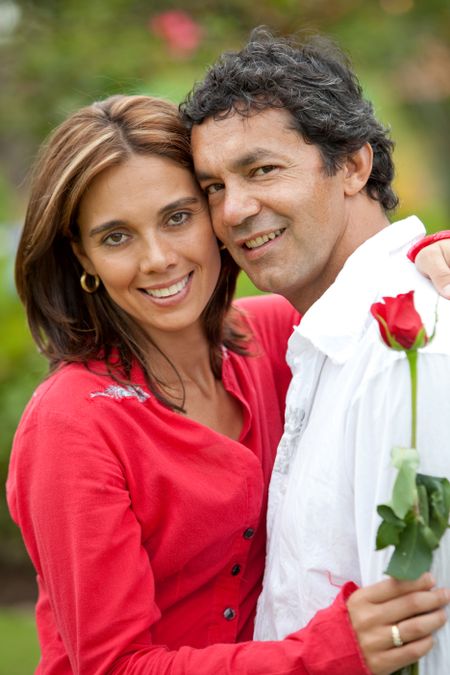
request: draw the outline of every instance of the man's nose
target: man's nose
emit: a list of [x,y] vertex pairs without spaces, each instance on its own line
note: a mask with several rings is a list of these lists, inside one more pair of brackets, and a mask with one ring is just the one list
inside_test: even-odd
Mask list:
[[260,209],[260,204],[258,199],[250,193],[250,191],[241,186],[226,187],[222,213],[223,225],[230,227],[234,227],[239,225],[249,218],[257,214]]

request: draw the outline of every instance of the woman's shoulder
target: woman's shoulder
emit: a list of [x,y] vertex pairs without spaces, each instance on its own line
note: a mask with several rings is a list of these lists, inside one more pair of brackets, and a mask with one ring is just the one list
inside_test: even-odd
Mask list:
[[289,337],[292,332],[294,326],[298,325],[300,319],[300,315],[290,302],[280,295],[270,294],[259,295],[237,299],[233,304],[236,309],[241,313],[254,333],[274,333],[283,338]]
[[280,368],[280,364],[284,364],[288,341],[295,326],[300,322],[300,315],[286,299],[277,295],[270,294],[237,299],[234,305],[245,332],[249,335],[250,339],[246,346],[250,355],[263,354],[268,357],[274,369]]
[[38,385],[33,395],[33,399],[39,401],[46,399],[64,400],[69,397],[73,399],[78,396],[86,394],[90,388],[94,387],[108,376],[105,368],[101,362],[98,368],[93,364],[75,363],[65,363],[60,366]]
[[58,415],[68,418],[89,415],[90,403],[113,400],[120,401],[133,398],[143,402],[150,396],[142,386],[117,382],[108,371],[106,366],[101,360],[86,364],[80,363],[70,363],[62,365],[37,387],[25,411],[25,415],[35,414],[44,415]]

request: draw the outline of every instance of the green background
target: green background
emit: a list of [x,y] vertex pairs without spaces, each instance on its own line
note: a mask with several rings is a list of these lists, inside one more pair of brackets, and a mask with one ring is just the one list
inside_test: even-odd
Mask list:
[[[240,47],[253,26],[264,24],[281,33],[303,30],[330,33],[351,56],[368,97],[374,101],[378,118],[390,126],[397,145],[395,156],[397,175],[395,185],[401,199],[398,217],[416,212],[427,224],[429,231],[448,228],[450,209],[449,163],[450,59],[450,9],[447,0],[260,0],[254,2],[239,0],[187,0],[183,2],[131,0],[46,0],[17,2],[0,0],[0,310],[1,314],[0,385],[0,637],[0,675],[24,675],[33,672],[38,652],[31,611],[33,596],[33,576],[17,531],[7,515],[4,498],[4,485],[12,437],[17,421],[34,387],[45,372],[45,365],[30,340],[22,310],[15,294],[12,277],[14,253],[27,198],[28,172],[38,147],[50,130],[75,108],[114,93],[148,93],[180,101],[195,80],[201,78],[206,66],[223,50]],[[195,49],[182,52],[155,31],[154,17],[171,10],[184,10],[199,29],[200,39]],[[247,279],[240,279],[240,293],[254,292]]]

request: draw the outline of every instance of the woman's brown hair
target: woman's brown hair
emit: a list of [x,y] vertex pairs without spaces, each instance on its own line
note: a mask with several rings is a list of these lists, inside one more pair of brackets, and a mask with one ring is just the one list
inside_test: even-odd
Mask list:
[[[81,289],[80,280],[83,270],[72,250],[71,241],[78,239],[77,214],[82,197],[94,178],[109,167],[123,163],[133,154],[163,156],[192,171],[189,134],[180,119],[176,106],[167,101],[147,96],[114,96],[84,108],[73,114],[57,128],[42,147],[33,171],[30,198],[16,258],[16,283],[19,295],[25,307],[31,332],[39,349],[49,362],[51,372],[61,364],[72,362],[88,363],[94,359],[104,361],[111,375],[120,381],[129,381],[132,363],[137,361],[141,366],[150,389],[156,397],[174,409],[183,410],[184,392],[179,406],[170,402],[160,389],[164,385],[153,376],[146,354],[149,338],[130,316],[114,303],[101,284],[96,293],[88,294]],[[228,315],[239,270],[227,251],[223,250],[220,276],[213,294],[202,316],[205,332],[210,348],[210,360],[215,377],[221,378],[222,346],[243,354],[242,338]]]

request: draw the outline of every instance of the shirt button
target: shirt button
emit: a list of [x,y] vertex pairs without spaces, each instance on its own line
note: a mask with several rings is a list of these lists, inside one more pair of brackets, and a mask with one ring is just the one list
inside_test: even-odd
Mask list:
[[236,612],[231,608],[226,608],[223,613],[224,618],[228,621],[229,621],[233,620],[236,616]]
[[232,568],[231,570],[231,574],[234,576],[235,576],[239,574],[241,570],[241,566],[239,564],[235,564]]
[[244,539],[250,539],[254,536],[255,530],[252,528],[250,527],[246,529],[243,534]]

